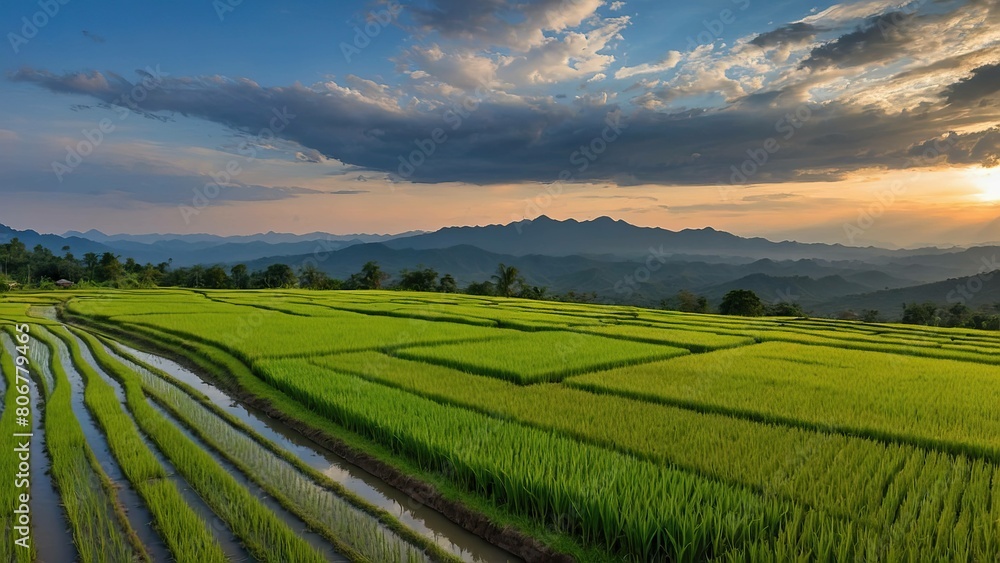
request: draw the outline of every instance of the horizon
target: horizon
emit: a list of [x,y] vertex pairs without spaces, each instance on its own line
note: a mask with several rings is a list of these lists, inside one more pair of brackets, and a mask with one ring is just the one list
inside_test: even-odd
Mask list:
[[487,562],[1000,560],[1000,419],[992,397],[1000,395],[1000,0],[174,0],[167,2],[17,0],[0,3],[0,279],[1,462],[0,513],[0,562],[71,561],[328,561]]
[[[725,233],[746,239],[762,239],[774,243],[790,242],[804,244],[823,244],[833,246],[839,245],[851,248],[872,248],[888,250],[917,250],[927,248],[947,249],[958,248],[964,249],[980,247],[1000,246],[1000,241],[987,241],[965,245],[952,245],[927,243],[902,246],[875,243],[867,244],[843,244],[839,242],[808,241],[789,239],[778,239],[761,236],[750,236],[714,228],[710,226],[672,230],[654,225],[639,225],[605,215],[589,219],[579,220],[571,217],[563,219],[554,218],[544,214],[533,218],[527,218],[507,223],[493,223],[470,225],[448,225],[432,230],[414,230],[395,232],[338,232],[312,231],[306,232],[270,231],[247,232],[228,235],[219,235],[205,232],[189,233],[148,232],[144,233],[108,233],[94,227],[83,231],[74,229],[58,232],[41,231],[37,229],[15,229],[19,231],[33,231],[41,235],[53,235],[61,237],[75,236],[85,238],[88,233],[109,237],[200,236],[227,238],[242,238],[272,235],[279,236],[286,235],[299,237],[311,235],[326,235],[339,237],[352,236],[371,236],[401,238],[433,233],[446,229],[462,228],[506,227],[522,222],[528,223],[544,219],[560,223],[570,222],[590,223],[603,219],[609,219],[616,222],[624,222],[632,227],[661,229],[671,232],[698,231],[712,231]],[[0,221],[0,226],[12,227]],[[364,244],[379,244],[378,240]]]
[[0,197],[0,222],[22,230],[243,236],[265,232],[392,233],[506,223],[543,216],[584,221],[602,216],[672,231],[711,228],[750,238],[889,248],[977,246],[1000,240],[1000,3],[963,0],[757,3],[751,0],[714,0],[705,4],[574,0],[471,2],[432,0],[325,3],[303,0],[275,5],[189,1],[160,6],[59,4],[52,15],[33,2],[0,6],[10,50],[0,80]]

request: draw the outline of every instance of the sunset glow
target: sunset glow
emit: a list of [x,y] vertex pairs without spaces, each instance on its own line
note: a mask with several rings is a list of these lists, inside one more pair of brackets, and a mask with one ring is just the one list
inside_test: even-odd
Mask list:
[[[237,4],[218,13],[196,2],[126,8],[96,7],[53,18],[31,39],[16,43],[0,89],[0,222],[53,232],[98,228],[104,231],[245,234],[261,231],[387,232],[509,222],[543,215],[582,219],[604,216],[673,229],[710,226],[743,235],[844,243],[842,232],[895,180],[905,187],[865,235],[895,245],[924,244],[929,236],[958,246],[1000,239],[993,204],[1000,201],[996,163],[1000,153],[1000,23],[994,2],[896,3],[879,0],[814,5],[720,0],[704,3],[579,0],[568,11],[562,0],[475,2],[444,0],[360,3],[295,1],[279,4]],[[21,22],[21,6],[8,2],[0,10],[9,22]],[[169,23],[141,31],[126,24],[138,18]],[[262,38],[233,54],[248,36]]]
[[979,196],[982,200],[993,202],[1000,202],[1000,167],[982,168],[970,171],[974,183],[980,191]]

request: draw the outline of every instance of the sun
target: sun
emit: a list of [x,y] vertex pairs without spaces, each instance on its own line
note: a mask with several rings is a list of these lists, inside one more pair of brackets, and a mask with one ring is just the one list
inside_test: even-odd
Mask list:
[[980,200],[991,202],[1000,202],[1000,167],[995,167],[991,168],[977,168],[971,171],[972,181],[979,191],[978,196]]

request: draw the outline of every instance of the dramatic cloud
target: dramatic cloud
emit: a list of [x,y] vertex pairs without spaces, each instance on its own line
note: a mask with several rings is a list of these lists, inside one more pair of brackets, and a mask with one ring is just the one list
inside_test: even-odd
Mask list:
[[530,0],[523,2],[515,2],[508,0],[485,0],[479,1],[457,0],[432,0],[429,7],[412,6],[408,9],[425,32],[433,32],[447,38],[457,39],[480,46],[500,46],[515,50],[528,50],[545,43],[547,31],[558,33],[577,27],[603,4],[603,0]]
[[[163,76],[134,109],[156,116],[179,114],[222,124],[250,136],[270,135],[296,144],[299,161],[318,163],[335,158],[360,177],[373,172],[419,183],[461,182],[483,184],[564,179],[580,181],[604,180],[619,184],[713,184],[835,180],[860,169],[886,170],[936,166],[993,165],[998,157],[995,125],[1000,119],[1000,66],[996,49],[1000,36],[996,1],[938,2],[926,14],[895,3],[873,1],[832,7],[806,19],[722,44],[703,45],[686,53],[670,50],[662,60],[617,69],[615,79],[658,74],[620,88],[606,87],[614,44],[630,20],[597,15],[602,2],[541,0],[534,2],[435,0],[414,11],[414,20],[434,41],[407,47],[394,60],[406,84],[350,74],[308,86],[262,86],[250,79]],[[12,75],[13,80],[35,84],[54,92],[88,96],[104,104],[116,104],[137,85],[112,72],[55,73],[26,67]],[[601,90],[566,100],[565,93],[539,93],[538,85],[573,80],[601,83]],[[618,99],[619,93],[635,91],[633,99]]]
[[500,0],[469,2],[462,0],[431,0],[429,5],[411,7],[410,12],[417,25],[415,36],[421,40],[394,58],[399,71],[418,81],[438,83],[437,89],[451,87],[470,91],[485,85],[506,90],[527,86],[556,83],[582,78],[607,69],[615,60],[611,43],[621,38],[621,33],[630,23],[629,16],[601,17],[596,11],[604,5],[603,0],[538,0],[523,2]]
[[900,47],[910,40],[910,33],[913,29],[909,21],[913,16],[900,12],[892,12],[872,19],[863,27],[813,49],[810,56],[801,63],[801,67],[813,69],[835,66],[845,68],[895,58],[901,51]]
[[974,69],[972,75],[946,88],[944,93],[947,98],[948,103],[967,104],[976,102],[993,95],[1000,91],[1000,64],[987,65]]
[[681,53],[677,51],[669,51],[664,59],[656,63],[646,63],[631,67],[623,67],[617,70],[614,75],[616,79],[625,79],[641,75],[664,72],[673,69],[681,61],[682,57]]
[[799,44],[812,40],[822,29],[810,24],[802,22],[795,22],[758,35],[751,40],[750,43],[763,48],[772,47],[788,44]]
[[827,26],[849,23],[863,18],[867,18],[897,8],[911,4],[922,4],[928,0],[918,0],[911,2],[904,0],[863,0],[861,1],[834,5],[820,12],[802,19],[802,23]]
[[[510,181],[554,181],[565,169],[573,179],[606,179],[620,182],[693,183],[729,183],[738,169],[737,181],[759,183],[793,180],[833,180],[850,171],[872,167],[889,169],[931,165],[930,161],[914,158],[914,144],[946,135],[950,127],[1000,118],[998,109],[970,118],[956,102],[925,108],[919,120],[905,114],[881,112],[835,103],[771,107],[738,103],[724,111],[665,113],[637,110],[625,115],[612,106],[588,104],[571,108],[548,99],[483,99],[461,120],[454,112],[428,113],[359,95],[355,89],[329,82],[313,87],[263,87],[247,80],[168,78],[142,102],[143,111],[180,113],[221,123],[250,134],[267,131],[360,169],[391,173],[419,182],[461,181],[482,184]],[[130,88],[129,83],[97,73],[59,75],[27,69],[16,74],[14,79],[33,82],[57,92],[85,94],[110,103]],[[996,156],[995,131],[961,134],[952,163],[990,163]]]

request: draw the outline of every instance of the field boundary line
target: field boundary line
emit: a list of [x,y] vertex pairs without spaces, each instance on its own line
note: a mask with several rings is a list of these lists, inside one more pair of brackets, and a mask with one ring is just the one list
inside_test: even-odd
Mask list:
[[597,384],[581,383],[571,377],[562,381],[562,385],[600,395],[609,395],[648,403],[665,405],[708,414],[716,414],[776,426],[791,427],[828,434],[833,434],[870,440],[889,445],[895,444],[911,446],[927,451],[935,451],[946,454],[984,460],[993,463],[1000,463],[1000,451],[986,447],[943,440],[910,437],[874,429],[860,428],[844,425],[815,423],[785,416],[762,413],[746,409],[739,409],[695,401],[658,396],[638,392],[605,388]]
[[[407,495],[415,501],[434,510],[453,522],[490,543],[531,563],[553,562],[572,563],[575,558],[567,553],[579,554],[584,560],[602,563],[616,563],[617,559],[606,557],[594,548],[583,546],[572,536],[556,535],[519,516],[480,501],[475,496],[446,483],[439,483],[411,461],[388,451],[385,447],[325,419],[307,420],[294,413],[308,409],[280,391],[269,386],[236,356],[213,344],[205,345],[224,358],[226,362],[186,348],[180,343],[185,337],[147,327],[140,333],[130,332],[118,326],[61,311],[65,319],[121,339],[141,349],[151,350],[170,358],[201,374],[213,373],[209,379],[219,383],[242,401],[290,427]],[[229,370],[241,370],[258,385],[267,387],[271,396],[259,396],[244,387],[236,375],[230,374]],[[289,403],[292,412],[283,411],[274,401]],[[161,333],[167,340],[159,340],[148,332]]]
[[[371,516],[391,530],[440,560],[445,561],[456,560],[453,556],[445,552],[436,544],[406,527],[388,512],[371,504],[317,470],[309,466],[288,452],[262,436],[258,432],[216,405],[204,395],[189,385],[138,359],[119,348],[116,341],[101,334],[98,338],[111,346],[116,353],[142,367],[176,388],[234,428],[256,442],[263,448],[292,465],[315,482],[337,494],[353,507]],[[155,393],[150,393],[147,389],[147,396],[157,403],[195,434],[201,437],[201,431],[193,427],[173,405],[168,404]],[[212,446],[221,455],[229,459],[227,454]],[[231,458],[230,462],[239,467],[241,463]],[[145,390],[148,386],[140,378],[140,384]]]

